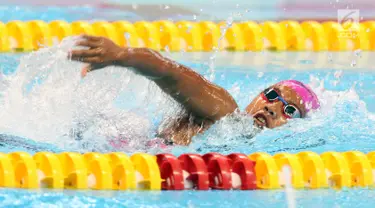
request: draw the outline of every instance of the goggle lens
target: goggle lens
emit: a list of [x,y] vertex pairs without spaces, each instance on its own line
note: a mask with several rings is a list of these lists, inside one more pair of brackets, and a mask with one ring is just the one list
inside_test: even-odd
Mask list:
[[277,100],[278,100],[282,101],[285,106],[284,109],[284,114],[289,117],[292,118],[301,118],[301,114],[299,110],[294,106],[289,104],[279,96],[278,92],[275,89],[271,88],[270,89],[266,89],[264,92],[264,95],[267,100],[271,102]]

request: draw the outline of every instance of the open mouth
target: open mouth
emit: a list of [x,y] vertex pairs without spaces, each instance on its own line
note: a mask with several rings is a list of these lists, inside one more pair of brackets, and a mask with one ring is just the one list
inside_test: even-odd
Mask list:
[[257,126],[261,128],[266,127],[268,127],[267,119],[265,115],[261,113],[258,113],[253,116],[254,122]]

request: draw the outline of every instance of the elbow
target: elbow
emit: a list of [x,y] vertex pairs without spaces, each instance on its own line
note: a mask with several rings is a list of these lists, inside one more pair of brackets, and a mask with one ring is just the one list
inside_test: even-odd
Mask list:
[[210,117],[211,120],[217,121],[229,115],[239,111],[238,105],[233,101],[232,102],[228,102],[223,105],[216,106],[214,112],[213,110],[213,114]]

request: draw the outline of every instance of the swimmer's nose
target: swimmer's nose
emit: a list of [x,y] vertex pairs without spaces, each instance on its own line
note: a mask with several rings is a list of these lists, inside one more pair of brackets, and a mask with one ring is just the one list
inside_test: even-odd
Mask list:
[[273,118],[276,118],[276,114],[275,111],[274,111],[270,108],[266,106],[265,105],[264,109],[267,113],[268,114]]

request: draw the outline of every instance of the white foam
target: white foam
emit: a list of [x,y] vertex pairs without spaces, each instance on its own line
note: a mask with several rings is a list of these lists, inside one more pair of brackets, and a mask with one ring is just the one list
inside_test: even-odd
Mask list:
[[[68,51],[72,49],[78,37],[69,37],[58,45],[31,53],[22,57],[15,73],[5,77],[1,87],[2,95],[0,101],[1,108],[0,115],[0,131],[3,132],[57,145],[61,147],[69,147],[86,148],[91,151],[95,147],[101,147],[107,145],[107,139],[121,135],[131,140],[133,146],[137,148],[151,133],[151,122],[154,117],[176,111],[176,104],[166,97],[155,84],[125,68],[108,67],[91,73],[83,79],[79,75],[84,64],[67,60]],[[73,137],[81,130],[81,136],[77,142]],[[41,84],[30,87],[30,83],[41,80]]]
[[288,208],[295,208],[296,206],[296,198],[293,187],[292,186],[292,177],[291,168],[288,166],[286,165],[282,167],[282,174],[281,176],[283,179],[285,187],[285,192],[287,200],[288,206]]

